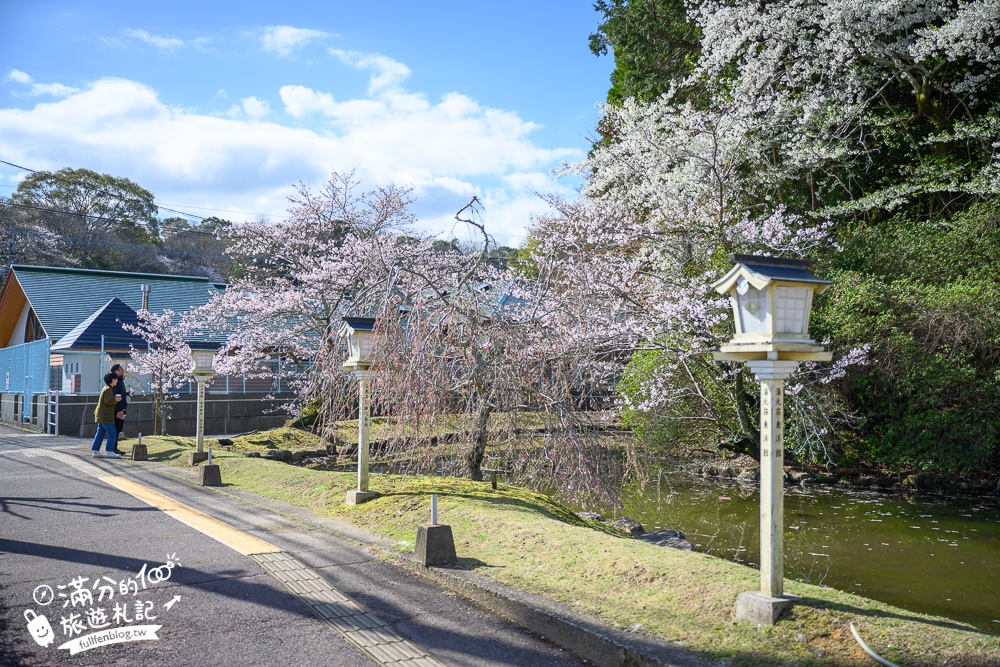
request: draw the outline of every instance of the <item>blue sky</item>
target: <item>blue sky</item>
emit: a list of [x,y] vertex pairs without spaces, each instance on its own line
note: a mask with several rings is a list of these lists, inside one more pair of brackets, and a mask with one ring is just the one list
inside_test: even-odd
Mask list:
[[[415,186],[421,227],[449,233],[453,214],[475,194],[486,203],[486,223],[501,243],[517,244],[532,216],[546,210],[533,192],[556,192],[572,197],[574,181],[552,179],[548,170],[585,156],[607,88],[613,60],[593,57],[586,44],[599,19],[590,1],[480,2],[144,2],[1,2],[4,18],[0,30],[0,159],[34,169],[85,168],[130,178],[153,192],[160,204],[202,215],[215,214],[235,220],[283,214],[294,183],[323,184],[331,169],[356,172],[367,186],[392,182]],[[26,173],[0,164],[0,194],[8,195]]]

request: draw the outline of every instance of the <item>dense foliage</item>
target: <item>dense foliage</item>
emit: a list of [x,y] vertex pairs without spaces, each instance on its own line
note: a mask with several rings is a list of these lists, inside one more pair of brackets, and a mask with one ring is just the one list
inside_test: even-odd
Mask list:
[[[594,5],[604,18],[590,45],[597,55],[613,49],[616,67],[601,130],[605,137],[583,169],[589,181],[584,197],[617,206],[613,215],[649,220],[661,238],[645,242],[647,254],[681,241],[696,250],[685,267],[709,270],[721,258],[705,250],[747,249],[719,234],[775,215],[800,216],[805,228],[822,226],[831,238],[805,252],[838,285],[818,302],[812,328],[837,351],[868,363],[842,363],[813,388],[824,408],[796,405],[800,412],[823,418],[810,436],[793,423],[786,426],[795,453],[811,458],[917,468],[972,469],[1000,464],[997,333],[1000,328],[996,251],[1000,182],[1000,4],[996,0],[930,3],[915,1],[787,2],[610,0]],[[641,404],[626,416],[659,444],[725,434],[705,427],[705,413],[740,413],[754,402],[727,399],[741,392],[739,374],[727,380],[731,391],[706,391],[718,384],[714,378],[697,398]],[[636,354],[620,387],[631,401],[648,396],[652,386],[680,387],[693,381],[665,385],[660,368],[676,366],[674,351]],[[751,418],[734,428],[752,440]],[[792,384],[792,402],[811,393]],[[718,242],[696,251],[714,233]]]

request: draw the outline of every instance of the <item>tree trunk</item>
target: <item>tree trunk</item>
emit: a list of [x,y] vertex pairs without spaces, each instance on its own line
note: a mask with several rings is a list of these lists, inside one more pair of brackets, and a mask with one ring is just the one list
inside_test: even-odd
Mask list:
[[735,378],[735,393],[739,418],[741,427],[746,436],[734,446],[734,451],[741,453],[746,453],[759,461],[759,449],[757,445],[760,441],[760,432],[755,422],[750,416],[750,411],[752,398],[748,393],[746,388],[742,370],[739,370]]
[[477,415],[474,427],[472,445],[466,455],[466,465],[471,480],[478,481],[483,481],[482,463],[484,458],[488,435],[488,424],[492,409],[487,400],[483,400]]
[[152,397],[154,416],[153,435],[158,435],[161,426],[160,411],[161,398],[158,393],[154,391]]

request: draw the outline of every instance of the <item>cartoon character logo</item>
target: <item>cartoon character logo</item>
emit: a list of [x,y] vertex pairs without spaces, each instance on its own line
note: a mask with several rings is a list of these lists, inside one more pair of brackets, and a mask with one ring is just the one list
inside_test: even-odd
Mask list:
[[28,622],[28,630],[34,640],[42,647],[46,647],[54,641],[55,637],[53,630],[47,619],[44,615],[38,616],[34,611],[29,609],[24,612],[24,616]]

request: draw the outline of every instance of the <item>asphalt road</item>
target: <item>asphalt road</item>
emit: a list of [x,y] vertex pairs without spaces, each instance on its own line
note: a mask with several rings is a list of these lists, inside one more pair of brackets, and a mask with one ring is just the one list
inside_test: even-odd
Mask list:
[[[123,477],[194,508],[284,550],[440,663],[458,666],[494,667],[503,665],[567,667],[586,663],[543,640],[369,553],[365,546],[351,539],[350,527],[247,494],[207,489],[148,464],[91,458],[84,443],[63,438],[27,435],[0,426],[0,665],[194,665],[305,665],[362,666],[377,665],[250,558],[101,480],[101,476]],[[103,643],[73,655],[61,645],[107,630],[122,630],[156,624],[155,639]],[[44,624],[43,615],[51,628],[51,641],[42,646],[29,631]]]

